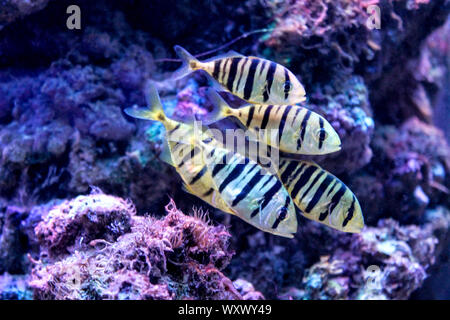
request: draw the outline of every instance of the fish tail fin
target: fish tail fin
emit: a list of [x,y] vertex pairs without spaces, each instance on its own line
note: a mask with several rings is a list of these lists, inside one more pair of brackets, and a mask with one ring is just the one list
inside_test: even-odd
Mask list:
[[182,61],[182,65],[177,71],[176,70],[172,76],[173,79],[179,79],[184,77],[191,73],[193,71],[200,69],[200,66],[201,62],[193,56],[186,50],[180,46],[177,45],[173,47],[178,56]]
[[228,117],[234,115],[234,111],[228,104],[220,95],[216,90],[212,89],[207,89],[207,96],[210,101],[214,107],[213,111],[208,114],[204,119],[204,121],[207,125]]
[[159,95],[157,90],[153,83],[148,82],[145,94],[147,105],[147,107],[142,108],[134,107],[128,108],[123,111],[130,116],[135,118],[147,120],[153,120],[163,122],[167,119],[161,103]]

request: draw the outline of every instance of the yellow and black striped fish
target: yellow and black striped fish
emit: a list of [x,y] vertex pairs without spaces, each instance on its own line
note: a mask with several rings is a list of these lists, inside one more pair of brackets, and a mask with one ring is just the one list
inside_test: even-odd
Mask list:
[[214,143],[212,138],[203,140],[204,157],[212,177],[214,183],[222,198],[239,217],[250,224],[264,231],[284,237],[292,238],[297,229],[297,220],[295,207],[287,191],[279,180],[275,175],[271,174],[256,162],[240,154],[221,147]]
[[306,100],[304,87],[291,71],[281,65],[271,61],[255,57],[246,57],[236,53],[230,54],[226,57],[221,57],[213,58],[203,62],[198,60],[180,46],[173,47],[185,64],[173,75],[175,79],[180,78],[196,70],[204,70],[217,82],[224,88],[233,94],[248,102],[266,104],[295,104]]
[[185,190],[205,201],[214,207],[231,214],[235,214],[233,210],[224,202],[219,193],[211,187],[213,184],[211,175],[208,171],[199,147],[191,143],[192,139],[196,134],[201,139],[207,138],[201,130],[195,132],[193,126],[172,120],[165,115],[156,89],[153,85],[149,85],[147,97],[148,108],[128,108],[124,111],[131,117],[147,120],[154,120],[162,122],[166,130],[166,138],[167,144],[160,158],[174,167],[184,182]]
[[305,108],[294,105],[250,105],[235,109],[231,108],[220,96],[215,90],[211,89],[208,93],[209,98],[216,107],[207,121],[212,122],[231,116],[235,117],[252,133],[257,136],[260,141],[270,146],[278,148],[284,152],[296,154],[313,155],[327,154],[341,150],[341,142],[339,136],[329,122],[320,115]]
[[351,190],[341,181],[336,177],[312,162],[288,160],[284,159],[280,161],[280,169],[278,175],[281,181],[288,191],[293,201],[305,217],[319,222],[336,229],[346,232],[359,233],[364,226],[364,221],[361,208],[357,199]]

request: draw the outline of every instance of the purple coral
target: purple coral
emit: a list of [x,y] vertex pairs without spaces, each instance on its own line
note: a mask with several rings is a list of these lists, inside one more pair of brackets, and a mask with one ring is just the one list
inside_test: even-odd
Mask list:
[[[82,30],[74,31],[65,29],[65,1],[4,1],[0,14],[0,273],[0,298],[29,299],[32,282],[35,298],[120,299],[293,298],[387,298],[392,299],[448,297],[448,214],[450,181],[448,111],[449,2],[444,0],[358,1],[199,1],[158,2],[158,11],[146,2],[82,1]],[[165,59],[174,57],[173,44],[179,44],[196,54],[220,48],[222,54],[226,45],[242,54],[263,57],[286,65],[303,83],[307,91],[305,106],[323,115],[337,129],[343,144],[342,151],[313,159],[345,182],[359,199],[368,228],[358,235],[343,234],[301,218],[299,232],[292,241],[264,234],[235,217],[217,212],[200,200],[181,191],[181,181],[173,168],[158,160],[164,132],[160,124],[127,118],[121,109],[134,105],[145,106],[143,85],[147,79],[157,80],[167,113],[189,121],[193,114],[204,115],[213,109],[203,93],[211,84],[200,71],[181,81],[167,79],[179,65]],[[167,193],[185,213],[195,205],[210,209],[212,224],[182,214],[171,205],[166,219],[155,218],[166,214]],[[380,266],[383,290],[365,287],[371,264]],[[368,4],[380,6],[381,28],[372,30],[367,27]],[[79,195],[88,193],[91,186],[98,186],[108,194]],[[216,126],[222,129],[237,126],[229,118]],[[226,98],[235,108],[243,103],[227,93]],[[155,217],[142,217],[143,212],[155,213]],[[132,199],[135,210],[124,198]],[[87,207],[77,201],[88,200]],[[250,32],[235,41],[245,31]]]
[[[87,196],[79,197],[69,202],[65,202],[49,211],[42,222],[36,227],[36,233],[43,248],[48,248],[56,252],[50,263],[36,262],[32,272],[30,284],[34,291],[35,298],[46,299],[222,299],[262,298],[250,288],[243,289],[239,286],[242,295],[221,270],[227,266],[233,253],[228,247],[230,235],[223,226],[213,226],[209,222],[206,214],[198,210],[191,216],[185,215],[175,207],[173,200],[166,206],[167,214],[162,220],[151,216],[134,216],[134,206],[122,199],[102,194],[95,194]],[[117,221],[124,221],[121,225],[117,226]]]
[[110,196],[100,192],[85,196],[80,196],[70,201],[66,201],[53,207],[49,212],[42,217],[42,221],[35,227],[35,234],[41,246],[41,249],[46,251],[53,256],[61,255],[67,252],[73,252],[87,246],[91,240],[98,239],[103,239],[106,241],[114,241],[121,235],[130,231],[131,223],[131,219],[135,214],[135,209],[133,204],[116,197]]

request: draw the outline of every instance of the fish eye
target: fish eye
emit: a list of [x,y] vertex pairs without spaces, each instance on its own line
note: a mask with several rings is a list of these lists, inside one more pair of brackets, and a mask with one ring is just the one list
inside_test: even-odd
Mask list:
[[317,139],[321,140],[322,141],[326,140],[328,137],[328,133],[324,128],[320,128],[317,132]]
[[288,81],[290,80],[286,81],[283,85],[284,92],[289,92],[291,90],[292,86],[290,81]]

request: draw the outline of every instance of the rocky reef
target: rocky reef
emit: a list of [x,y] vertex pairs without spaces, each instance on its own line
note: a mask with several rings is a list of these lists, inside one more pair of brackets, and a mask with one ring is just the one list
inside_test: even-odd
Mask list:
[[[188,1],[162,0],[112,1],[37,1],[5,0],[0,7],[0,299],[409,299],[450,298],[449,265],[450,160],[449,95],[450,2],[443,0],[390,0]],[[208,53],[205,58],[231,50],[271,59],[290,68],[305,86],[307,99],[303,105],[323,115],[337,131],[342,141],[342,151],[324,156],[302,157],[312,159],[344,181],[354,191],[362,207],[367,227],[359,234],[344,234],[300,217],[298,233],[292,241],[263,233],[232,216],[220,212],[181,190],[181,181],[174,169],[159,160],[164,128],[156,123],[129,119],[122,110],[127,107],[145,104],[143,88],[148,79],[156,80],[167,113],[181,119],[206,115],[212,108],[204,92],[212,84],[202,72],[175,82],[169,76],[179,66],[172,48],[177,43],[195,54]],[[67,6],[77,3],[82,11],[81,31],[66,28]],[[380,11],[380,26],[368,25],[375,5]],[[244,102],[224,93],[223,97],[235,107]],[[219,128],[238,126],[228,118],[217,124]]]
[[[173,200],[166,207],[167,214],[162,220],[151,216],[136,216],[134,204],[119,198],[98,193],[87,196],[81,196],[56,206],[44,216],[42,220],[35,228],[35,234],[42,249],[38,260],[34,261],[29,284],[33,291],[34,298],[41,299],[244,299],[230,280],[221,271],[229,262],[233,253],[228,247],[230,235],[222,225],[214,226],[209,223],[207,215],[200,210],[196,210],[189,217],[177,209]],[[245,289],[246,294],[252,297],[249,289]]]

